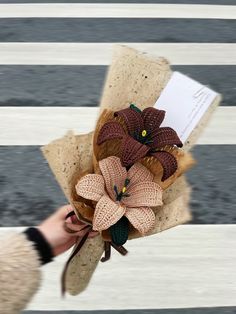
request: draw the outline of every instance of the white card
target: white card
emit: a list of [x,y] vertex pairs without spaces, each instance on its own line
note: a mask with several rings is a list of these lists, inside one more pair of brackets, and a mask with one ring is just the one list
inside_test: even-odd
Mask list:
[[161,126],[168,126],[174,129],[177,133],[183,143],[187,140],[191,133],[203,116],[215,98],[218,94],[209,88],[190,78],[178,72],[174,72],[170,80],[167,85],[162,92],[159,98],[154,106],[155,108],[165,110],[166,112],[165,118]]

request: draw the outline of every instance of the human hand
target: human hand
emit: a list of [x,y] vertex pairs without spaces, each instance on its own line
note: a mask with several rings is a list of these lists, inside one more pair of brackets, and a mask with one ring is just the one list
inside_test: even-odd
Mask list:
[[[82,229],[84,228],[84,224],[78,220],[76,216],[72,216],[66,219],[67,214],[73,210],[73,209],[70,205],[66,205],[61,207],[53,214],[40,224],[38,228],[44,236],[50,245],[53,251],[55,257],[56,256],[66,251],[70,248],[75,244],[78,237],[83,237],[87,231]],[[65,222],[67,228],[71,230],[75,231],[75,233],[70,233],[66,231],[65,226]],[[97,232],[90,232],[89,237],[93,237],[97,235]]]

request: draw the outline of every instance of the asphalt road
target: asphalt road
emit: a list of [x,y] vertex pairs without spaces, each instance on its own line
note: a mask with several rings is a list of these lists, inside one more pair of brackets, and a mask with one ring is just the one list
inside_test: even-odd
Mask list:
[[[141,0],[103,0],[102,2],[98,0],[88,1],[90,0],[70,0],[70,3],[162,3],[183,4],[212,4],[231,5],[235,5],[235,0],[167,0],[169,1],[163,0],[147,0],[149,1]],[[0,3],[49,3],[49,1],[47,0],[1,0]],[[50,0],[50,3],[66,3],[66,1],[62,0]]]
[[[194,308],[188,309],[190,308],[170,309],[163,309],[157,310],[159,309],[147,310],[134,310],[110,311],[112,310],[106,311],[63,311],[63,314],[107,314],[105,313],[114,314],[217,314],[215,313],[222,314],[235,314],[236,312],[236,308],[234,307],[213,307],[211,308]],[[28,314],[58,314],[61,312],[55,311],[26,311],[23,313]]]
[[[15,65],[7,66],[0,65],[0,105],[3,106],[87,106],[96,106],[98,105],[106,73],[107,67],[103,66],[41,66],[19,66]],[[236,97],[236,66],[210,65],[201,66],[197,65],[179,66],[172,66],[172,68],[185,74],[212,88],[223,95],[222,106],[234,106]]]
[[9,19],[0,19],[0,41],[3,42],[94,42],[144,42],[151,43],[162,42],[203,43],[232,43],[236,41],[236,34],[234,30],[236,29],[236,20],[212,19],[175,19],[165,18],[161,19],[149,18],[134,18],[130,19],[124,18],[73,18],[69,19],[63,18],[44,18],[43,24],[41,18],[11,18]]

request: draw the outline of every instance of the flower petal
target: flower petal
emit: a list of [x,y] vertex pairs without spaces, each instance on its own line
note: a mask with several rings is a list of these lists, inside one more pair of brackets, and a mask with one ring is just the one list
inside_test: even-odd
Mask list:
[[161,127],[158,132],[153,136],[152,140],[153,142],[149,145],[153,148],[161,148],[167,145],[175,145],[182,148],[183,144],[177,134],[172,128],[168,127]]
[[135,136],[136,132],[138,134],[143,130],[144,126],[142,115],[142,113],[130,108],[128,108],[115,112],[114,116],[122,117],[127,127],[128,131],[131,136]]
[[99,199],[103,196],[105,192],[104,187],[105,183],[103,178],[102,175],[94,174],[88,174],[80,179],[76,186],[76,191],[78,195],[83,197],[83,198],[95,201],[99,201]]
[[123,166],[127,167],[133,164],[137,161],[146,156],[146,155],[150,149],[149,147],[137,141],[130,136],[128,134],[123,140],[121,146],[121,162]]
[[137,208],[127,208],[125,215],[133,226],[142,234],[144,235],[145,234],[153,228],[155,223],[155,215],[151,208],[147,207],[141,207]]
[[97,144],[100,145],[106,141],[108,140],[115,139],[122,139],[125,134],[125,132],[123,128],[118,122],[114,121],[110,121],[104,124],[99,132],[97,140]]
[[100,161],[99,162],[99,166],[102,173],[103,177],[104,178],[107,192],[111,198],[115,201],[116,199],[116,194],[114,189],[115,185],[120,193],[124,185],[125,180],[127,177],[127,172],[125,167],[122,167],[121,162],[119,158],[114,156],[112,156],[107,158]]
[[144,126],[147,131],[149,134],[156,133],[156,130],[158,130],[160,126],[164,119],[165,115],[165,111],[163,110],[159,110],[152,107],[151,107],[144,109],[143,112],[142,111],[144,122]]
[[171,153],[164,151],[159,151],[151,154],[153,155],[161,164],[163,168],[163,175],[161,180],[164,181],[174,174],[176,171],[178,167],[178,164],[176,159]]
[[121,206],[121,205],[116,203],[109,198],[108,196],[104,195],[99,201],[96,206],[93,221],[93,230],[96,231],[100,231],[108,229],[110,226],[114,224],[124,215],[126,208]]
[[130,179],[130,183],[129,187],[133,186],[132,185],[137,183],[141,181],[153,181],[154,175],[144,166],[140,163],[137,162],[129,169],[128,174],[128,178]]
[[151,207],[158,206],[162,205],[162,189],[157,183],[153,182],[143,181],[145,182],[141,181],[127,188],[127,193],[129,196],[122,199],[122,202],[125,206],[130,207],[136,207],[149,206]]

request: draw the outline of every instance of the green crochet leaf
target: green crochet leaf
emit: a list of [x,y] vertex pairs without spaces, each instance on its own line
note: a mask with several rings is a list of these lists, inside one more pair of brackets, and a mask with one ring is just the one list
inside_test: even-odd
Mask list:
[[142,113],[142,109],[141,111],[136,105],[132,103],[131,105],[130,103],[130,109],[131,109],[139,113]]
[[128,220],[124,215],[117,223],[110,227],[110,233],[112,240],[112,242],[118,246],[125,244],[128,239],[129,231],[129,222]]

